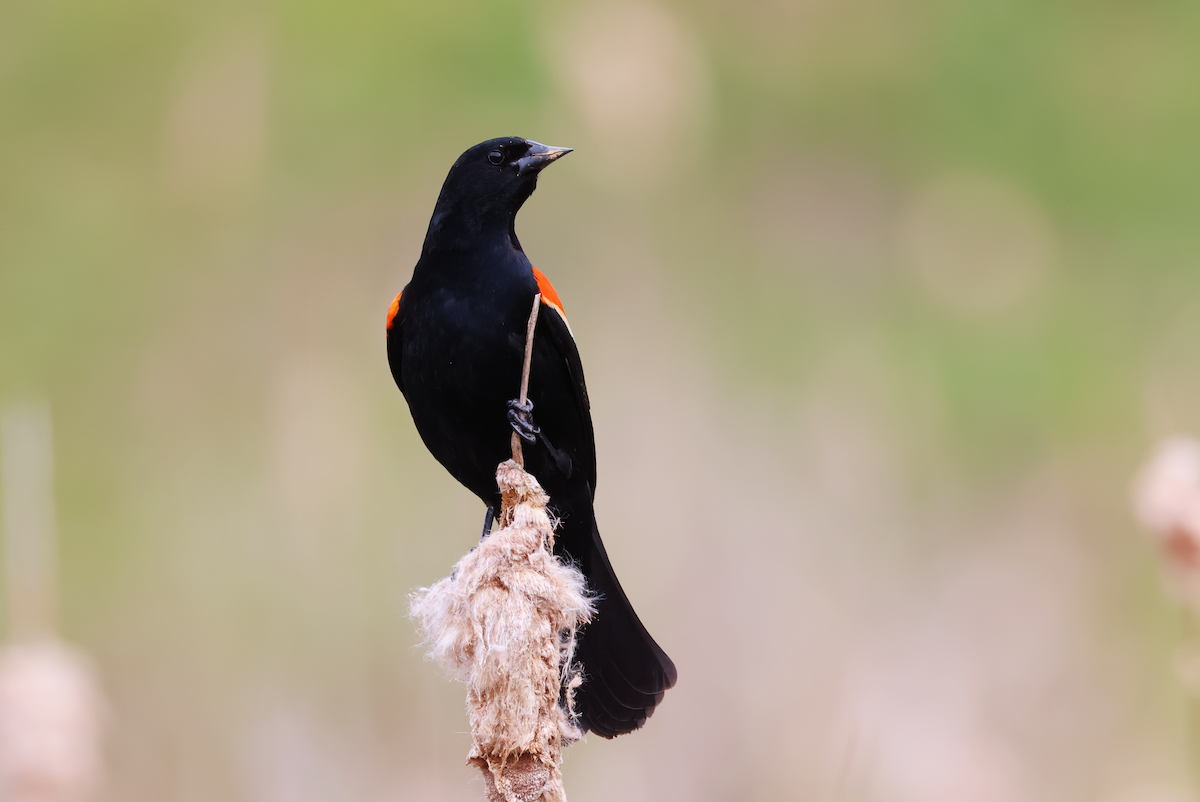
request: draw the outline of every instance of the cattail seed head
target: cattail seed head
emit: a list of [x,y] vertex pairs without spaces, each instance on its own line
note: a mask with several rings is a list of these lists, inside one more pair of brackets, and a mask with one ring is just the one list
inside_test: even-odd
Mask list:
[[54,639],[12,643],[0,650],[0,799],[4,802],[83,802],[92,798],[100,781],[101,763],[99,744],[103,710],[92,667],[81,654]]
[[1167,574],[1174,588],[1196,609],[1200,611],[1200,442],[1190,438],[1176,436],[1163,442],[1140,472],[1134,488],[1134,507],[1139,519],[1154,537],[1162,556]]

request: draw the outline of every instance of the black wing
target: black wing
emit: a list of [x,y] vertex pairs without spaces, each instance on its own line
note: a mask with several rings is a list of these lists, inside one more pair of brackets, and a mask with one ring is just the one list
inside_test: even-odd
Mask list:
[[[578,349],[567,322],[555,306],[543,299],[538,321],[537,331],[539,335],[535,349],[535,356],[542,340],[549,343],[559,358],[565,363],[573,392],[583,436],[576,446],[579,450],[577,456],[586,471],[586,476],[594,498],[597,477],[595,436],[590,411],[590,406],[582,364]],[[535,410],[535,419],[539,413]]]

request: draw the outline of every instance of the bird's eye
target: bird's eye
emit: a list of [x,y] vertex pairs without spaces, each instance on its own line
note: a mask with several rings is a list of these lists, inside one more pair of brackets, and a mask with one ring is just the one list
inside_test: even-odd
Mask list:
[[502,163],[504,159],[503,151],[498,150],[494,150],[489,153],[488,158],[489,162],[494,165],[498,165]]

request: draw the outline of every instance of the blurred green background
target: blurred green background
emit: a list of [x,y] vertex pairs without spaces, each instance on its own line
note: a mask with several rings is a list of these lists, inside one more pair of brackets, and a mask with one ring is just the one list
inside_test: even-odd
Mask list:
[[598,516],[612,558],[645,622],[678,664],[681,680],[643,732],[610,743],[594,737],[567,750],[564,775],[571,800],[1177,801],[1191,799],[1184,697],[1172,670],[1181,621],[1127,507],[1130,477],[1159,435],[1200,426],[1200,3],[1175,0],[829,0],[656,3],[379,2],[166,3],[143,0],[8,0],[0,5],[0,399],[44,394],[54,415],[63,635],[95,657],[111,706],[106,800],[160,802],[482,799],[482,782],[462,764],[470,743],[460,690],[423,658],[404,597],[441,577],[476,538],[483,508],[425,453],[387,369],[382,328],[389,301],[409,278],[443,175],[460,152],[487,137],[515,134],[577,150],[545,174],[517,223],[524,246],[562,295],[588,371],[600,460]]

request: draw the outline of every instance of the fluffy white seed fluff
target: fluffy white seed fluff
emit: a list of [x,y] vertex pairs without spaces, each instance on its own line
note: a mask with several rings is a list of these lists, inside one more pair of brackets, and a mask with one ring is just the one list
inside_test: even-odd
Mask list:
[[553,524],[545,508],[549,500],[536,479],[510,460],[498,466],[497,479],[503,499],[500,528],[459,561],[451,576],[413,594],[410,611],[425,634],[432,658],[467,686],[467,703],[474,743],[468,760],[483,768],[490,799],[505,802],[566,802],[559,769],[562,748],[582,736],[572,719],[574,689],[581,683],[573,664],[576,631],[593,613],[581,572],[552,555]]

